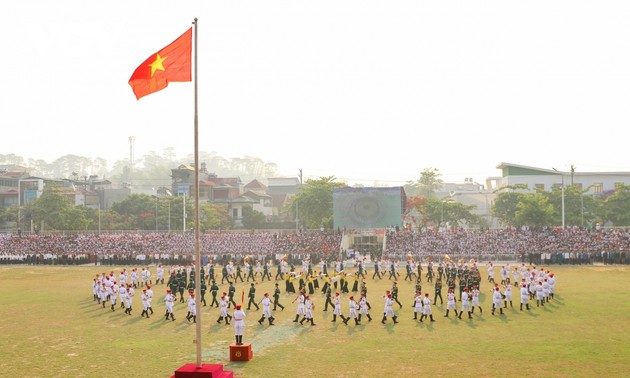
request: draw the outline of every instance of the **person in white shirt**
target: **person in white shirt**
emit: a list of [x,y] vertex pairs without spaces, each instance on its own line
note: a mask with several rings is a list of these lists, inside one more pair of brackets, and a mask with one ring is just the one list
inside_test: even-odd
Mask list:
[[[315,326],[313,319],[313,309],[314,305],[312,300],[311,300],[309,295],[305,295],[305,313],[304,318],[305,316],[306,321],[311,323],[311,326]],[[304,320],[305,319],[301,320],[304,321]]]
[[119,287],[118,292],[119,290],[119,299],[121,304],[121,308],[124,308],[125,306],[126,299],[127,295],[127,290],[125,286],[121,284]]
[[460,319],[462,318],[462,314],[466,311],[469,319],[473,319],[472,318],[469,298],[468,287],[464,287],[461,300],[461,309],[458,318]]
[[497,308],[500,310],[500,314],[503,315],[503,309],[501,305],[502,299],[503,301],[503,296],[500,291],[500,287],[496,286],[493,292],[493,302],[492,315],[494,315]]
[[156,273],[156,284],[160,283],[164,284],[164,269],[161,263],[157,266]]
[[146,315],[147,318],[149,318],[148,307],[149,309],[149,297],[147,293],[147,289],[145,288],[142,293],[141,298],[142,302],[143,310],[141,314],[141,317],[144,317]]
[[110,287],[109,292],[111,306],[111,310],[115,312],[116,301],[117,303],[117,297],[119,293],[119,287],[116,282],[117,281],[113,281],[113,285]]
[[229,299],[226,293],[223,293],[219,302],[220,311],[220,315],[218,319],[217,318],[217,323],[221,323],[225,318],[225,325],[229,325],[232,318],[232,316],[228,314]]
[[449,312],[450,310],[454,310],[456,318],[458,316],[458,312],[456,309],[456,297],[452,288],[450,288],[447,295],[447,302],[446,313],[443,317],[448,317],[449,316]]
[[127,294],[125,298],[125,305],[126,309],[125,312],[129,315],[131,315],[132,308],[133,298],[135,294],[135,291],[132,285],[133,284],[128,284],[127,290]]
[[521,288],[520,291],[520,309],[522,312],[523,308],[523,304],[525,304],[527,310],[530,310],[529,303],[528,304],[529,298],[529,291],[526,283],[523,283]]
[[544,292],[543,285],[542,281],[539,281],[537,285],[535,287],[536,298],[537,306],[538,308],[540,305],[544,306]]
[[193,319],[193,323],[196,323],[196,303],[195,294],[193,290],[189,290],[189,296],[187,302],[188,306],[188,310],[189,314],[186,318],[190,323],[190,319]]
[[478,288],[479,287],[475,285],[474,287],[473,285],[472,296],[472,302],[471,313],[475,313],[474,312],[475,307],[479,307],[479,310],[481,314],[483,311],[481,306],[480,305],[479,298],[480,292]]
[[174,294],[173,296],[172,292],[170,288],[166,290],[166,295],[164,300],[165,302],[166,308],[165,319],[166,321],[170,317],[172,321],[176,321],[175,320],[173,313],[173,307],[175,299]]
[[507,308],[507,303],[509,302],[510,303],[510,307],[513,307],[512,300],[512,289],[510,279],[509,281],[509,277],[506,281],[506,285],[505,285],[503,294],[504,296],[504,308]]
[[[148,311],[152,312],[151,313],[152,316],[154,312],[152,308],[153,292],[150,285],[147,285],[146,292],[148,299]],[[148,313],[147,314],[148,316]]]
[[357,308],[359,307],[358,303],[354,301],[354,296],[350,296],[349,299],[349,315],[345,322],[347,322],[350,318],[354,319],[355,323],[355,325],[360,325],[358,318]]
[[299,317],[302,316],[304,317],[305,313],[305,309],[304,305],[305,299],[304,290],[300,290],[300,292],[299,296],[295,299],[294,299],[292,303],[296,301],[297,300],[298,302],[296,316],[294,321],[292,322],[297,322],[299,321]]
[[358,320],[361,321],[362,314],[363,315],[365,315],[368,319],[368,321],[371,321],[372,319],[369,313],[369,310],[366,295],[363,291],[361,294],[361,298],[359,302],[359,311]]
[[388,290],[386,297],[385,296],[384,311],[384,315],[382,321],[384,325],[386,321],[388,316],[391,316],[394,323],[394,324],[398,323],[397,321],[397,317],[394,312],[393,309],[393,303],[394,301],[392,297],[392,295]]
[[343,313],[342,315],[340,293],[336,292],[335,296],[333,299],[334,308],[333,311],[333,318],[331,322],[336,322],[336,316],[340,316],[344,323],[344,324],[348,324],[347,323],[348,318],[344,317]]
[[236,309],[233,314],[233,322],[235,331],[236,345],[242,345],[243,336],[243,332],[245,323],[244,320],[246,316],[245,312],[242,309],[240,304],[236,305]]
[[[262,325],[263,321],[267,319],[270,326],[273,325],[274,317],[272,316],[270,307],[272,303],[268,292],[265,292],[261,301],[260,302],[263,306],[262,316],[258,322],[258,323]],[[305,319],[307,318],[303,318],[301,324]]]
[[423,306],[424,306],[422,315],[421,316],[420,321],[422,322],[425,317],[429,316],[431,322],[435,321],[432,314],[431,305],[431,301],[429,297],[429,293],[427,291],[423,300]]
[[414,300],[414,320],[418,320],[418,314],[420,314],[420,319],[422,319],[423,309],[423,299],[421,291],[417,291]]

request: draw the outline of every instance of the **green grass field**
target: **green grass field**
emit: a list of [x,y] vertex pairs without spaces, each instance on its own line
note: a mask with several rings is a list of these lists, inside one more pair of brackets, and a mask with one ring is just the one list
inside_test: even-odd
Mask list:
[[[287,309],[275,312],[276,326],[258,325],[261,311],[248,311],[244,340],[253,344],[254,359],[244,363],[229,363],[229,345],[233,340],[233,327],[216,323],[219,309],[205,307],[201,309],[203,363],[223,363],[239,377],[292,377],[313,374],[320,377],[467,376],[483,377],[496,376],[569,377],[587,376],[626,377],[630,368],[630,301],[625,300],[630,276],[630,267],[581,267],[551,267],[557,278],[555,299],[549,305],[522,312],[518,310],[518,294],[514,295],[514,309],[508,309],[505,316],[491,316],[490,284],[482,283],[482,316],[475,312],[473,321],[442,317],[446,306],[433,306],[435,323],[414,321],[411,306],[414,286],[410,282],[399,281],[402,310],[395,306],[400,324],[380,324],[383,306],[380,298],[391,285],[391,281],[367,279],[373,321],[356,326],[350,321],[347,326],[340,322],[331,323],[332,311],[323,312],[323,294],[315,294],[315,327],[293,323],[296,306],[290,304],[293,295],[283,295],[281,302]],[[153,285],[155,315],[148,319],[140,317],[141,307],[139,295],[135,297],[133,316],[125,315],[119,307],[113,312],[96,304],[92,297],[91,281],[95,274],[110,271],[112,267],[60,267],[0,266],[0,294],[4,304],[0,308],[0,346],[2,353],[0,368],[5,377],[169,377],[180,365],[196,362],[195,325],[185,320],[186,305],[177,303],[174,310],[176,321],[165,321],[163,298],[166,285]],[[273,284],[266,280],[259,285],[259,298],[266,291],[272,292]],[[347,314],[347,294],[342,302],[343,313]],[[248,286],[238,283],[237,294]],[[433,289],[425,284],[423,290],[433,294]],[[227,285],[221,285],[221,291],[227,291]]]

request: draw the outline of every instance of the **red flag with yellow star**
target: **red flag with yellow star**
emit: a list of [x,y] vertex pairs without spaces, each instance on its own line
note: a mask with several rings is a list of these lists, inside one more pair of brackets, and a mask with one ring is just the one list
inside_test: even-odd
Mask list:
[[132,88],[137,99],[163,89],[167,87],[169,82],[184,82],[191,81],[192,26],[186,32],[173,42],[148,58],[136,69],[129,80],[129,84]]

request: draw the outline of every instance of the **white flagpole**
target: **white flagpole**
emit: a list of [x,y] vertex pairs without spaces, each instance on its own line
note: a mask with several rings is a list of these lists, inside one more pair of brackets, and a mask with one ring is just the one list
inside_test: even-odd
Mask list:
[[201,284],[200,273],[201,263],[199,242],[200,238],[199,211],[199,158],[198,135],[198,81],[197,58],[197,36],[198,20],[196,17],[193,22],[194,28],[194,159],[195,167],[194,182],[195,204],[194,210],[195,226],[195,242],[194,246],[195,252],[195,301],[197,317],[196,322],[196,362],[197,368],[202,368],[201,357],[202,344],[201,335],[201,326],[202,320],[201,311]]

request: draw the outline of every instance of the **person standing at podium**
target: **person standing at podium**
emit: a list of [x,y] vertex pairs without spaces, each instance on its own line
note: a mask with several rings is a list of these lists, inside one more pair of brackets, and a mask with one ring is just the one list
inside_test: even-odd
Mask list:
[[236,304],[236,309],[233,314],[233,324],[234,324],[236,344],[238,345],[242,345],[243,333],[245,322],[244,324],[244,319],[246,316],[245,312],[242,310],[242,306],[240,304]]

